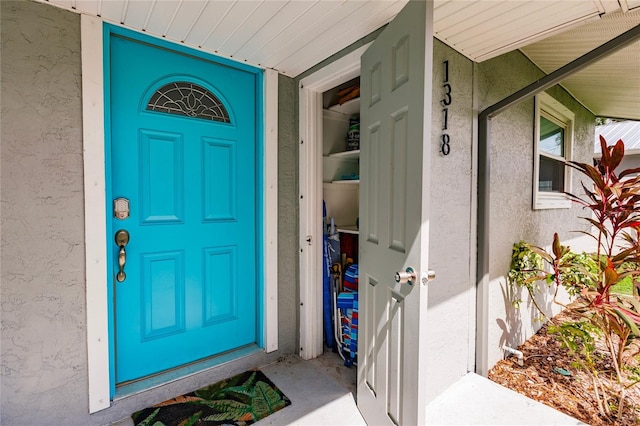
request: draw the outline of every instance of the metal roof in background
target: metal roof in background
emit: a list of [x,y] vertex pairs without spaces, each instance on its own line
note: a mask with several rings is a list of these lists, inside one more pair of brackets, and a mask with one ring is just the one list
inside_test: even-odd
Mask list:
[[[389,22],[406,4],[407,0],[35,0],[80,13],[99,17],[104,21],[163,38],[197,49],[277,71],[292,78]],[[622,32],[628,23],[639,22],[640,0],[434,0],[434,31],[437,38],[474,61],[480,62],[520,48],[546,73],[559,63],[568,63],[572,58],[557,55],[559,51],[573,52],[599,44],[612,34]],[[640,99],[625,105],[624,94],[632,95],[639,72],[632,73],[638,61],[637,50],[630,50],[628,55],[618,57],[614,63],[619,72],[594,72],[587,82],[568,87],[575,97],[598,115],[640,118]],[[612,32],[602,31],[595,40],[589,33],[574,33],[566,38],[556,38],[566,31],[575,31],[599,22],[614,28]],[[626,111],[638,111],[637,117],[633,114],[619,115],[610,105],[624,105]],[[589,85],[599,87],[599,100],[594,90],[588,90]]]
[[603,136],[607,142],[607,146],[615,145],[618,140],[623,140],[625,147],[625,151],[640,151],[640,121],[625,121],[621,122],[615,122],[603,125],[596,126],[595,132],[594,149],[594,153],[601,154],[601,146],[599,137]]

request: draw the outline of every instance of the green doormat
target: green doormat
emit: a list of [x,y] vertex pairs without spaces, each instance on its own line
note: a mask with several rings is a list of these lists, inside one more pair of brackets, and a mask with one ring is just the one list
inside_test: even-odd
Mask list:
[[290,400],[259,370],[252,370],[167,401],[134,413],[132,417],[136,426],[180,426],[203,425],[249,425],[291,404]]

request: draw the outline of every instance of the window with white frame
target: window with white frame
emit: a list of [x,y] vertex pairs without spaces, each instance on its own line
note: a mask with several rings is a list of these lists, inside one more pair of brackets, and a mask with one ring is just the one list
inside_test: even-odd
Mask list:
[[536,113],[534,155],[534,168],[533,209],[569,208],[571,203],[564,193],[571,192],[571,168],[563,164],[567,160],[571,160],[571,154],[573,142],[573,126],[575,115],[567,108],[546,93],[542,92],[536,96]]

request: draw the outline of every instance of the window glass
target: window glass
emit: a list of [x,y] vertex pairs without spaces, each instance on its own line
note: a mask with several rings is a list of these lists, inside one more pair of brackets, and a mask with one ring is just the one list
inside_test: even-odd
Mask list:
[[540,115],[539,130],[540,135],[538,149],[539,155],[538,190],[544,192],[564,192],[565,166],[561,160],[565,155],[565,129],[551,120],[544,116],[543,110]]
[[564,129],[548,119],[542,116],[540,118],[540,138],[539,151],[556,156],[564,156]]
[[539,191],[550,192],[564,192],[564,183],[565,167],[563,163],[557,160],[542,156],[541,155],[539,166]]
[[541,92],[536,97],[534,152],[533,209],[547,209],[570,208],[571,202],[564,193],[571,192],[571,168],[564,163],[572,159],[573,131],[575,116],[573,112],[545,92]]

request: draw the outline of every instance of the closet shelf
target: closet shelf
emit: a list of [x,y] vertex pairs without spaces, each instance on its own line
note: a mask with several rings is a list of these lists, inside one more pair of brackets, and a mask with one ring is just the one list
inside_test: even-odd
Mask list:
[[353,226],[341,226],[337,227],[338,232],[344,233],[357,235],[359,234],[359,230],[357,229],[355,225]]
[[358,179],[353,179],[351,180],[335,180],[331,181],[331,183],[336,184],[342,184],[351,185],[355,185],[360,183],[360,180]]
[[358,150],[354,150],[338,152],[330,154],[329,153],[329,157],[334,158],[350,159],[354,159],[359,158],[360,152],[359,148]]
[[341,113],[346,115],[350,115],[359,114],[360,110],[360,98],[355,98],[348,101],[341,105],[337,104],[332,106],[328,108],[329,110]]

